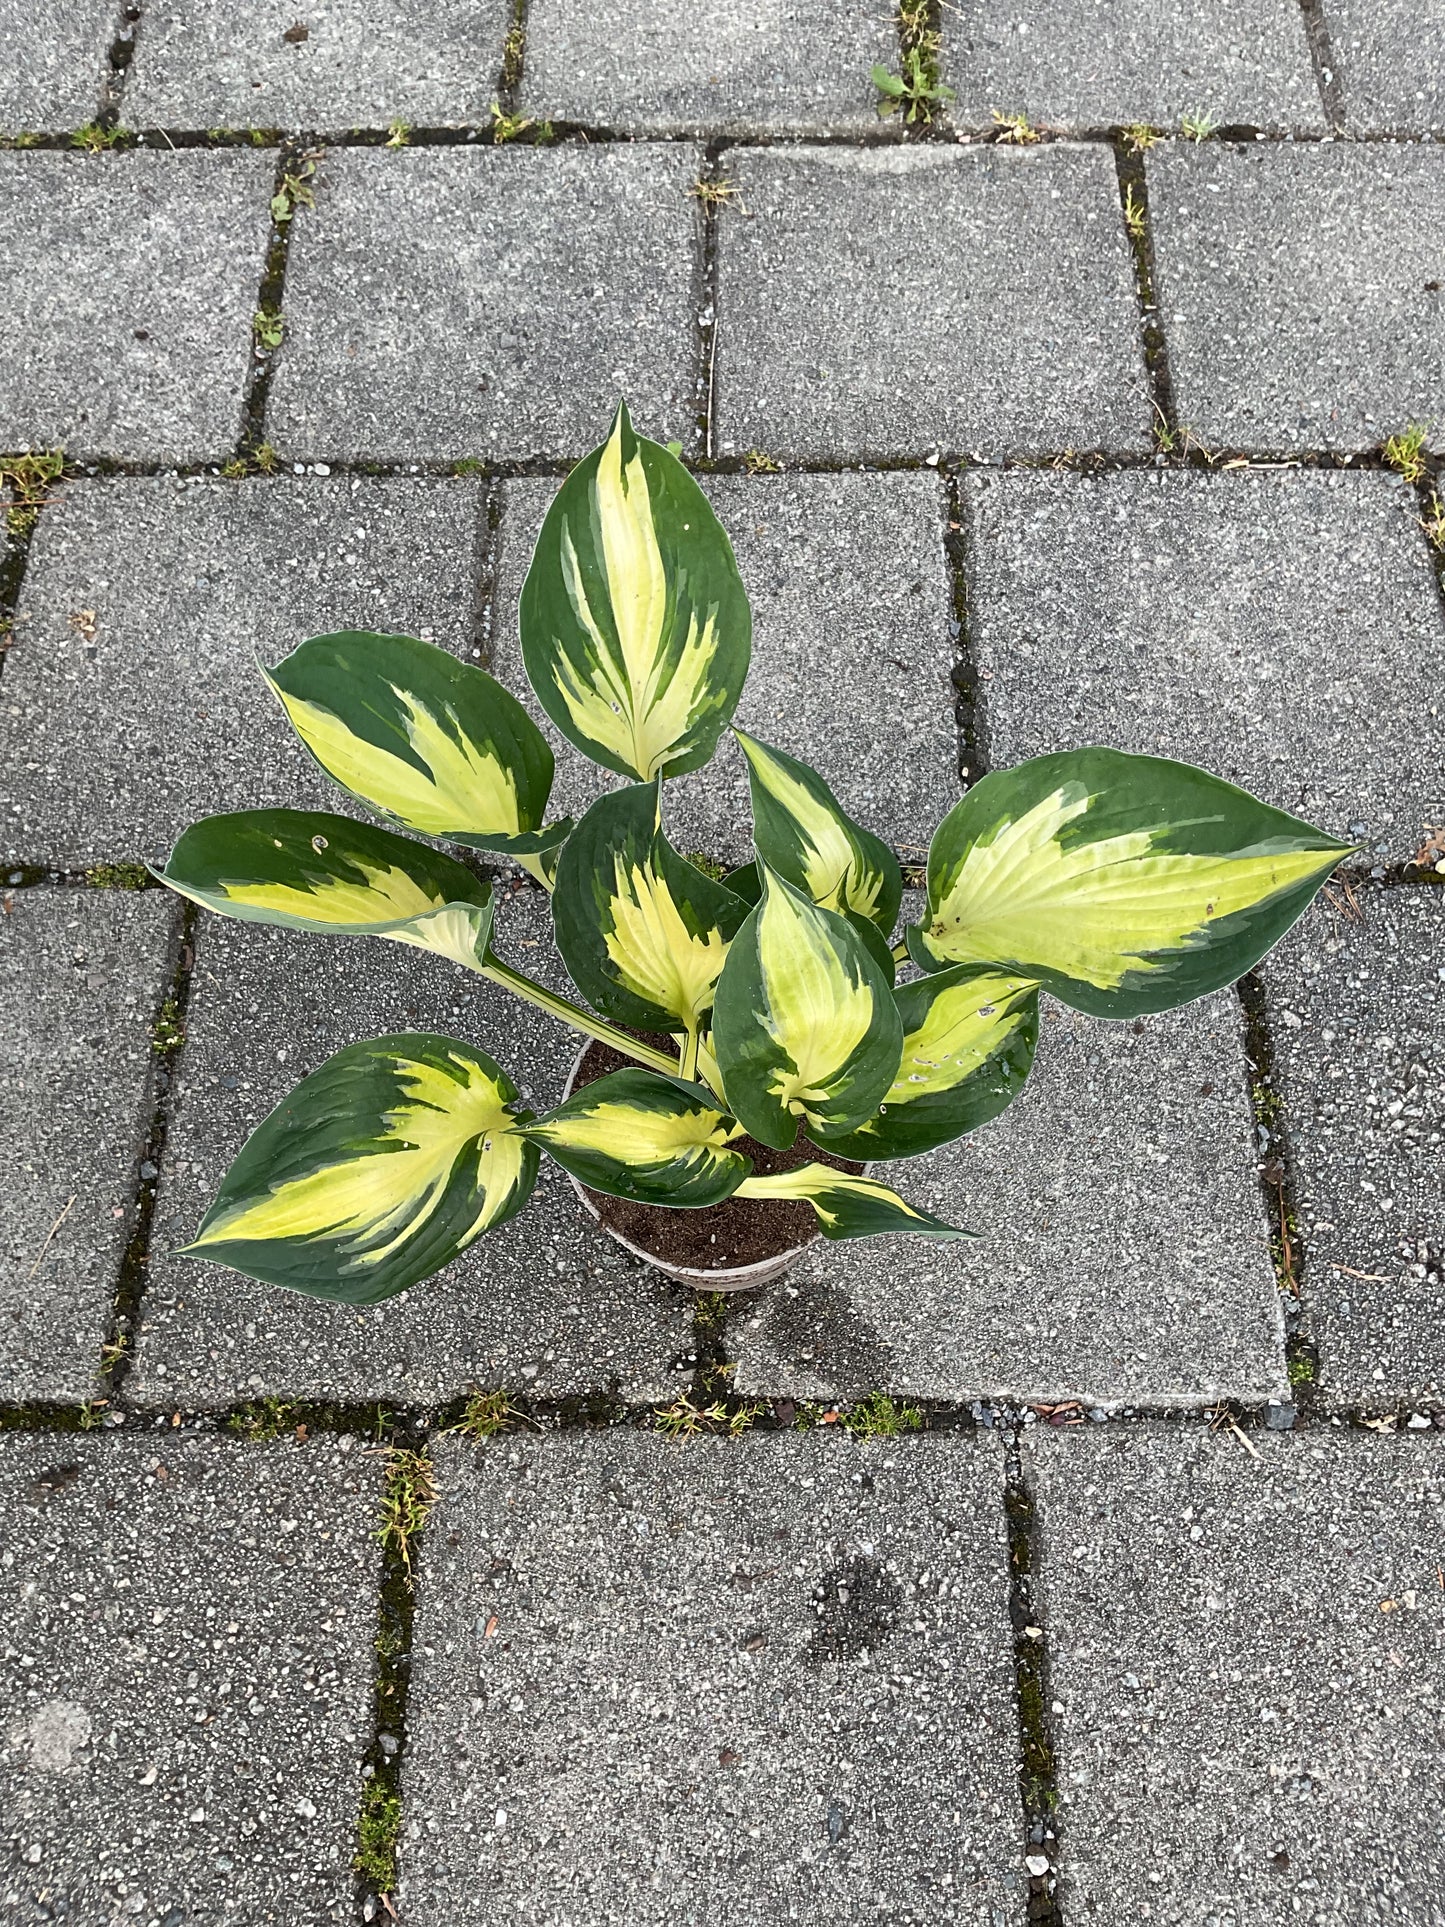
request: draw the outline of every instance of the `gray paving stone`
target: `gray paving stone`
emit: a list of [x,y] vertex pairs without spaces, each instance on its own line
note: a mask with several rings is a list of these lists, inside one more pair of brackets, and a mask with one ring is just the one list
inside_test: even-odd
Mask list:
[[6,60],[0,70],[0,126],[8,130],[45,130],[74,129],[92,121],[100,107],[108,71],[108,50],[116,27],[117,11],[111,0],[4,0],[0,7],[0,42],[6,49]]
[[639,1927],[698,1921],[968,1923],[997,1927],[1023,1920],[1023,1874],[1000,1453],[988,1439],[858,1444],[817,1434],[675,1444],[636,1432],[448,1446],[438,1465],[442,1498],[428,1534],[416,1625],[400,1891],[404,1917],[423,1927],[520,1913],[549,1927],[619,1918]]
[[[298,10],[293,0],[264,0],[240,10],[210,6],[205,0],[163,0],[147,7],[125,93],[125,120],[137,127],[385,128],[398,117],[413,126],[488,123],[512,9],[506,0],[388,0],[378,7],[359,0],[333,0],[321,9]],[[306,30],[304,39],[289,38],[299,25]]]
[[228,455],[240,432],[244,383],[251,356],[251,321],[269,239],[268,199],[275,158],[266,152],[224,151],[81,153],[38,151],[0,153],[0,201],[7,209],[7,239],[1,280],[7,323],[0,359],[0,448],[65,446],[72,456],[190,462]]
[[273,661],[308,635],[344,626],[409,630],[460,652],[471,650],[479,489],[470,481],[306,477],[233,481],[124,478],[68,485],[42,517],[33,539],[17,628],[0,695],[9,740],[0,787],[4,850],[11,859],[81,865],[105,857],[163,857],[179,832],[200,816],[247,806],[348,807],[294,738],[259,675],[255,658]]
[[1445,416],[1440,258],[1445,244],[1445,176],[1429,146],[1329,143],[1240,146],[1178,142],[1155,148],[1146,158],[1160,313],[1168,346],[1178,416],[1208,445],[1272,450],[1369,448],[1414,420],[1436,425]]
[[1421,7],[1410,0],[1326,0],[1324,16],[1344,98],[1346,121],[1352,131],[1445,132],[1445,19],[1436,8]]
[[1423,823],[1445,823],[1445,732],[1436,667],[1445,648],[1439,596],[1414,494],[1397,477],[1376,473],[1142,473],[1097,476],[1025,473],[968,476],[970,637],[990,761],[999,768],[1033,755],[1094,742],[1195,762],[1344,838],[1365,840],[1399,862],[1419,847]]
[[[857,819],[890,842],[903,841],[915,861],[959,791],[950,584],[942,546],[946,509],[941,486],[931,472],[705,478],[705,489],[733,542],[754,615],[753,659],[737,718],[742,725],[821,768]],[[752,857],[749,796],[744,759],[729,738],[708,770],[667,785],[667,829],[678,845],[742,862]],[[495,671],[541,715],[522,668],[516,621],[517,602],[538,531],[557,484],[519,480],[505,484],[495,558],[491,658]],[[583,808],[614,782],[546,725],[559,761],[553,813]]]
[[1330,1406],[1394,1406],[1401,1400],[1445,1401],[1445,983],[1445,893],[1438,888],[1357,888],[1352,915],[1343,897],[1318,904],[1266,970],[1277,1074],[1293,1151],[1305,1257],[1304,1304],[1320,1352],[1321,1392]]
[[6,1627],[0,1657],[7,1713],[0,1729],[0,1806],[8,1816],[0,1849],[0,1912],[7,1921],[186,1922],[188,1927],[223,1927],[238,1921],[341,1923],[354,1919],[352,1869],[361,1767],[369,1738],[379,1556],[373,1533],[379,1482],[376,1458],[350,1437],[259,1445],[168,1434],[152,1438],[11,1434],[0,1443],[0,1587]]
[[[687,1380],[682,1362],[691,1355],[692,1295],[665,1283],[590,1225],[566,1179],[549,1163],[524,1214],[478,1242],[442,1274],[376,1308],[356,1311],[261,1286],[217,1267],[170,1255],[192,1232],[225,1170],[251,1131],[297,1081],[346,1043],[399,1030],[435,1030],[479,1044],[497,1057],[538,1109],[557,1101],[581,1041],[550,1019],[445,961],[374,940],[333,939],[205,919],[199,927],[187,1042],[176,1080],[177,1106],[158,1195],[140,1342],[129,1392],[143,1403],[206,1408],[267,1393],[428,1404],[496,1385],[550,1399],[615,1388],[636,1401],[672,1397]],[[499,908],[497,950],[520,969],[568,988],[551,946],[547,905],[530,886]]]
[[286,289],[287,336],[270,394],[268,419],[275,444],[288,456],[352,459],[579,456],[603,438],[619,396],[627,397],[643,432],[691,443],[697,402],[696,271],[701,218],[690,192],[700,166],[700,151],[688,145],[334,150],[319,169],[316,207],[295,222]]
[[85,1400],[95,1394],[100,1348],[108,1325],[122,1258],[133,1227],[137,1164],[153,1104],[151,1026],[164,994],[177,915],[174,902],[155,893],[30,889],[7,894],[0,924],[0,1022],[6,1071],[0,1095],[0,1402]]
[[1206,9],[1162,7],[1150,0],[962,0],[943,12],[946,73],[959,95],[949,117],[957,125],[988,128],[994,112],[1024,113],[1034,125],[1092,128],[1141,122],[1171,127],[1183,117],[1208,114],[1219,124],[1322,131],[1325,127],[1298,0],[1220,0]]
[[1023,152],[994,146],[964,150],[936,145],[735,151],[728,160],[741,197],[720,209],[716,414],[719,451],[739,454],[753,446],[799,460],[926,455],[930,450],[1026,453],[1074,448],[1144,449],[1149,439],[1133,269],[1119,215],[1114,161],[1106,149],[1055,145]]
[[1445,1841],[1438,1822],[1445,1657],[1438,1572],[1445,1513],[1445,1440],[1385,1439],[1324,1429],[1288,1436],[1255,1435],[1253,1457],[1227,1432],[1108,1430],[1031,1438],[1026,1449],[1041,1499],[1043,1593],[1058,1746],[1064,1906],[1068,1919],[1234,1923],[1297,1920],[1324,1927],[1385,1920],[1440,1927]]
[[1223,1396],[1255,1401],[1284,1394],[1282,1324],[1253,1156],[1238,1005],[1223,993],[1182,1012],[1119,1026],[1084,1018],[1046,1001],[1031,1082],[1002,1117],[965,1140],[920,1158],[887,1164],[887,1176],[909,1200],[983,1234],[978,1244],[935,1245],[906,1237],[817,1246],[741,1321],[739,1391],[810,1398],[854,1394],[876,1387],[945,1399],[1082,1400],[1098,1405],[1203,1406]]
[[528,113],[646,133],[769,131],[805,134],[876,127],[878,98],[869,72],[874,63],[897,65],[897,20],[885,0],[730,0],[730,4],[701,9],[685,0],[604,0],[538,0],[529,8],[521,100]]

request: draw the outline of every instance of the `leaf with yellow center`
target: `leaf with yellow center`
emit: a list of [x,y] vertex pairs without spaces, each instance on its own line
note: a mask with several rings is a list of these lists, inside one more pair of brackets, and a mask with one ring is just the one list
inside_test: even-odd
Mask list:
[[527,1127],[527,1135],[583,1184],[609,1195],[676,1208],[699,1208],[718,1203],[731,1194],[752,1169],[750,1159],[726,1147],[735,1122],[701,1087],[647,1070],[627,1068],[595,1080]]

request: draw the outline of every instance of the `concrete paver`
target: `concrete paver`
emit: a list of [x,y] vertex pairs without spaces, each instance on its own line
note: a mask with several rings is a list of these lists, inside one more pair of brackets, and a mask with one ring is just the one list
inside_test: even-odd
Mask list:
[[7,210],[7,239],[0,281],[8,322],[0,352],[0,448],[64,447],[72,456],[189,462],[229,456],[240,433],[245,380],[252,353],[251,323],[270,233],[268,202],[275,158],[267,153],[228,150],[88,154],[46,151],[0,152],[0,202]]
[[478,1907],[548,1923],[624,1918],[631,1923],[864,1919],[1013,1926],[1024,1913],[1000,1453],[990,1440],[855,1444],[821,1435],[679,1445],[633,1431],[600,1438],[502,1439],[485,1448],[449,1447],[437,1468],[443,1496],[429,1535],[405,1787],[413,1815],[402,1848],[401,1904],[419,1927],[439,1927]]
[[1445,130],[1445,20],[1436,9],[1423,8],[1407,0],[1324,0],[1323,13],[1345,103],[1346,125],[1354,132],[1440,133]]
[[873,64],[896,65],[898,50],[896,18],[885,0],[727,0],[727,4],[698,5],[691,0],[537,0],[529,7],[521,107],[534,115],[652,134],[703,131],[793,133],[860,132],[877,125],[877,94],[869,73]]
[[0,1005],[5,1071],[0,1090],[0,1403],[85,1400],[96,1394],[101,1345],[109,1323],[123,1256],[134,1226],[138,1161],[154,1101],[151,1027],[163,998],[178,915],[173,899],[150,892],[32,888],[8,896],[0,928]]
[[126,117],[139,127],[343,130],[350,127],[383,128],[398,118],[415,127],[487,123],[497,90],[511,5],[505,0],[385,0],[380,6],[357,0],[329,0],[325,6],[299,12],[293,0],[262,0],[241,10],[209,6],[205,0],[163,0],[147,6],[126,88]]
[[[267,1394],[431,1404],[494,1386],[549,1399],[614,1390],[637,1401],[670,1397],[685,1384],[692,1347],[690,1295],[668,1284],[593,1228],[565,1177],[546,1161],[534,1197],[520,1216],[476,1243],[440,1275],[377,1307],[358,1311],[260,1285],[217,1267],[170,1254],[190,1236],[242,1142],[289,1090],[336,1049],[370,1036],[417,1028],[461,1037],[493,1053],[538,1111],[557,1101],[582,1040],[505,993],[441,959],[373,939],[337,939],[206,919],[198,927],[186,1051],[176,1079],[176,1111],[156,1205],[150,1266],[131,1396],[146,1404],[214,1407]],[[569,986],[553,958],[547,905],[530,886],[498,908],[496,948],[510,963],[564,991]]]
[[701,151],[687,145],[333,150],[319,170],[316,208],[296,217],[286,291],[287,332],[269,402],[272,437],[287,457],[387,460],[580,456],[602,439],[619,397],[629,399],[639,428],[661,440],[692,442],[697,400],[696,289],[699,211],[691,195]]
[[3,845],[10,859],[80,865],[110,858],[163,858],[180,832],[201,816],[244,807],[353,808],[295,739],[258,671],[256,660],[274,661],[310,634],[348,627],[409,631],[466,654],[473,646],[475,549],[480,524],[480,486],[470,481],[314,477],[182,482],[162,477],[70,483],[43,514],[34,535],[15,634],[0,693],[13,745],[0,784]]
[[1328,1406],[1392,1408],[1400,1401],[1445,1402],[1445,893],[1436,888],[1362,888],[1317,906],[1266,969],[1278,1088],[1293,1153],[1305,1264],[1304,1304],[1320,1354],[1320,1393]]
[[0,41],[7,53],[0,75],[0,127],[9,130],[75,129],[93,120],[101,105],[108,69],[108,52],[118,18],[112,0],[4,0],[0,7]]
[[1076,448],[1138,450],[1147,446],[1149,422],[1132,264],[1121,221],[1113,160],[1106,150],[1058,144],[1031,150],[928,146],[734,151],[727,164],[740,196],[719,210],[716,411],[719,452],[740,455],[754,446],[776,456],[823,461],[969,451],[1027,453]]
[[1223,1396],[1255,1402],[1286,1395],[1282,1325],[1253,1153],[1239,1007],[1223,993],[1180,1012],[1117,1025],[1081,1017],[1045,1000],[1036,1061],[1028,1086],[999,1119],[950,1147],[881,1168],[909,1201],[982,1234],[980,1242],[937,1245],[904,1237],[817,1246],[741,1320],[738,1391],[809,1398],[855,1395],[877,1387],[948,1400],[1085,1401],[1093,1405],[1207,1406]]
[[1437,1568],[1445,1517],[1445,1440],[1385,1439],[1327,1428],[1285,1437],[1255,1434],[1250,1455],[1229,1432],[1108,1430],[1031,1439],[1026,1451],[1040,1494],[1043,1594],[1060,1777],[1064,1907],[1068,1918],[1233,1923],[1262,1920],[1438,1922],[1445,1847],[1435,1815],[1440,1778],[1445,1625]]
[[1146,156],[1159,311],[1168,348],[1178,417],[1207,445],[1267,450],[1372,448],[1411,422],[1436,423],[1442,417],[1442,246],[1445,242],[1445,179],[1429,146],[1331,143],[1226,145],[1171,142]]
[[6,1630],[0,1651],[7,1714],[0,1728],[0,1806],[8,1816],[0,1856],[0,1907],[6,1919],[223,1923],[244,1919],[338,1923],[354,1919],[351,1861],[371,1710],[379,1551],[374,1536],[379,1472],[361,1441],[344,1437],[245,1445],[219,1438],[10,1435],[0,1442],[0,1586]]
[[[914,861],[958,793],[951,592],[943,545],[946,505],[938,479],[926,473],[706,477],[705,490],[731,538],[753,608],[753,658],[737,716],[741,726],[819,766],[850,813],[883,839],[911,845]],[[675,844],[739,863],[752,859],[749,793],[744,760],[729,738],[707,770],[665,786],[666,822]],[[492,667],[541,716],[522,667],[516,622],[517,603],[535,540],[556,484],[524,480],[504,484],[494,564]],[[547,724],[558,762],[554,812],[581,810],[615,780],[574,750]]]
[[1269,801],[1397,863],[1414,854],[1426,823],[1445,822],[1445,731],[1436,666],[1445,647],[1440,598],[1414,492],[1393,475],[1305,472],[1143,473],[968,476],[970,641],[987,750],[992,766],[1004,767],[1033,755],[1095,742],[1201,764]]
[[963,0],[943,13],[946,68],[959,96],[950,116],[956,124],[988,128],[994,112],[1024,113],[1033,125],[1095,128],[1142,123],[1170,127],[1186,116],[1211,117],[1216,124],[1320,132],[1326,129],[1298,0],[1221,0],[1207,9],[1161,6],[1152,0]]

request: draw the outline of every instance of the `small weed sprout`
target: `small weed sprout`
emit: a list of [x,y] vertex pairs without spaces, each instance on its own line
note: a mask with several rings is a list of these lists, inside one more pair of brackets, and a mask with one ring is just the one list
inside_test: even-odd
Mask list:
[[749,448],[744,457],[744,470],[748,476],[780,473],[780,465],[776,459],[759,448]]
[[71,147],[90,154],[97,154],[113,148],[130,138],[126,130],[120,126],[108,127],[92,122],[76,130],[70,137]]
[[6,527],[11,538],[24,539],[31,532],[41,509],[48,501],[48,488],[64,475],[65,455],[62,448],[49,451],[29,452],[0,459],[0,488],[8,491],[13,498],[6,512]]
[[256,471],[264,475],[271,475],[276,471],[279,459],[274,447],[267,441],[260,444],[252,458]]
[[718,1401],[700,1406],[684,1393],[669,1406],[654,1408],[651,1420],[653,1429],[674,1440],[681,1441],[706,1433],[731,1437],[739,1437],[752,1426],[763,1413],[764,1407],[760,1403]]
[[253,334],[258,350],[264,353],[273,352],[281,346],[284,336],[284,317],[275,310],[259,309],[253,317]]
[[999,144],[1029,145],[1038,143],[1042,137],[1041,130],[1034,128],[1023,113],[1005,114],[995,109],[991,115],[997,129],[996,138]]
[[737,183],[729,179],[700,177],[688,192],[705,206],[725,205],[738,199],[740,191]]
[[899,1437],[903,1432],[923,1429],[923,1413],[918,1407],[906,1404],[897,1404],[884,1392],[876,1391],[853,1405],[840,1422],[848,1432],[858,1437]]
[[1181,116],[1180,126],[1183,136],[1197,143],[1201,143],[1211,137],[1222,123],[1208,111],[1202,111],[1197,113]]
[[315,195],[311,183],[315,178],[316,166],[314,158],[306,156],[294,168],[283,171],[280,184],[269,202],[273,222],[278,226],[284,226],[290,222],[298,208],[311,209],[315,207]]
[[1298,1356],[1289,1361],[1287,1370],[1289,1383],[1293,1386],[1301,1386],[1313,1384],[1315,1376],[1314,1365],[1308,1357]]
[[400,1837],[402,1807],[399,1793],[373,1777],[363,1784],[354,1869],[380,1893],[391,1893],[396,1881],[396,1855]]
[[461,1416],[452,1430],[469,1439],[480,1442],[487,1440],[505,1430],[522,1416],[506,1391],[477,1392],[469,1398]]
[[1432,491],[1426,512],[1420,519],[1420,525],[1432,547],[1439,553],[1445,553],[1445,507],[1438,493]]
[[134,891],[144,889],[150,880],[149,873],[143,863],[117,863],[93,865],[85,871],[86,881],[91,887]]
[[388,123],[388,137],[385,143],[385,147],[394,149],[407,146],[412,129],[410,124],[400,119],[394,119]]
[[1412,486],[1423,480],[1427,472],[1429,424],[1410,423],[1402,430],[1390,436],[1383,445],[1383,461]]
[[1142,200],[1136,195],[1133,183],[1127,183],[1125,189],[1123,211],[1126,228],[1133,241],[1142,241],[1146,234],[1146,215]]
[[248,464],[242,456],[233,456],[221,466],[220,473],[224,478],[236,480],[245,478],[250,472]]
[[497,144],[505,144],[518,139],[531,130],[536,129],[534,138],[540,142],[549,142],[553,137],[553,128],[550,121],[539,122],[533,117],[509,113],[503,109],[498,99],[494,98],[491,105],[493,142]]
[[273,1396],[249,1403],[238,1408],[227,1420],[226,1429],[237,1436],[256,1442],[274,1440],[295,1429],[298,1406]]
[[884,118],[898,111],[908,124],[931,124],[935,109],[955,98],[954,91],[940,82],[935,57],[917,47],[910,47],[903,53],[900,73],[894,73],[879,63],[872,67],[872,79],[880,94],[879,112]]
[[430,1460],[426,1453],[393,1447],[386,1457],[386,1481],[381,1503],[381,1522],[375,1535],[384,1548],[397,1556],[409,1578],[417,1541],[436,1499]]
[[1148,151],[1163,137],[1160,129],[1144,123],[1134,123],[1121,128],[1121,136],[1126,149],[1132,154],[1141,155]]
[[152,1033],[152,1048],[156,1055],[164,1055],[176,1049],[183,1041],[185,1033],[179,1005],[174,997],[167,997],[154,1022]]

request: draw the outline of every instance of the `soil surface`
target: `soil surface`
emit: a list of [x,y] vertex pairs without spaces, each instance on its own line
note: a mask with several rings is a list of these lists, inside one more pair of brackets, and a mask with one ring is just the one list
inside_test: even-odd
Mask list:
[[[805,1201],[776,1202],[734,1198],[702,1209],[670,1209],[612,1197],[586,1188],[604,1223],[663,1262],[699,1269],[722,1270],[753,1264],[810,1241],[818,1229],[814,1208]],[[800,1138],[788,1150],[774,1150],[746,1136],[732,1141],[731,1148],[752,1159],[755,1175],[773,1175],[814,1161],[854,1174],[864,1166],[817,1148]],[[603,1043],[593,1041],[584,1056],[574,1084],[575,1089],[634,1062]],[[669,1037],[648,1035],[644,1041],[664,1049],[672,1047]]]

